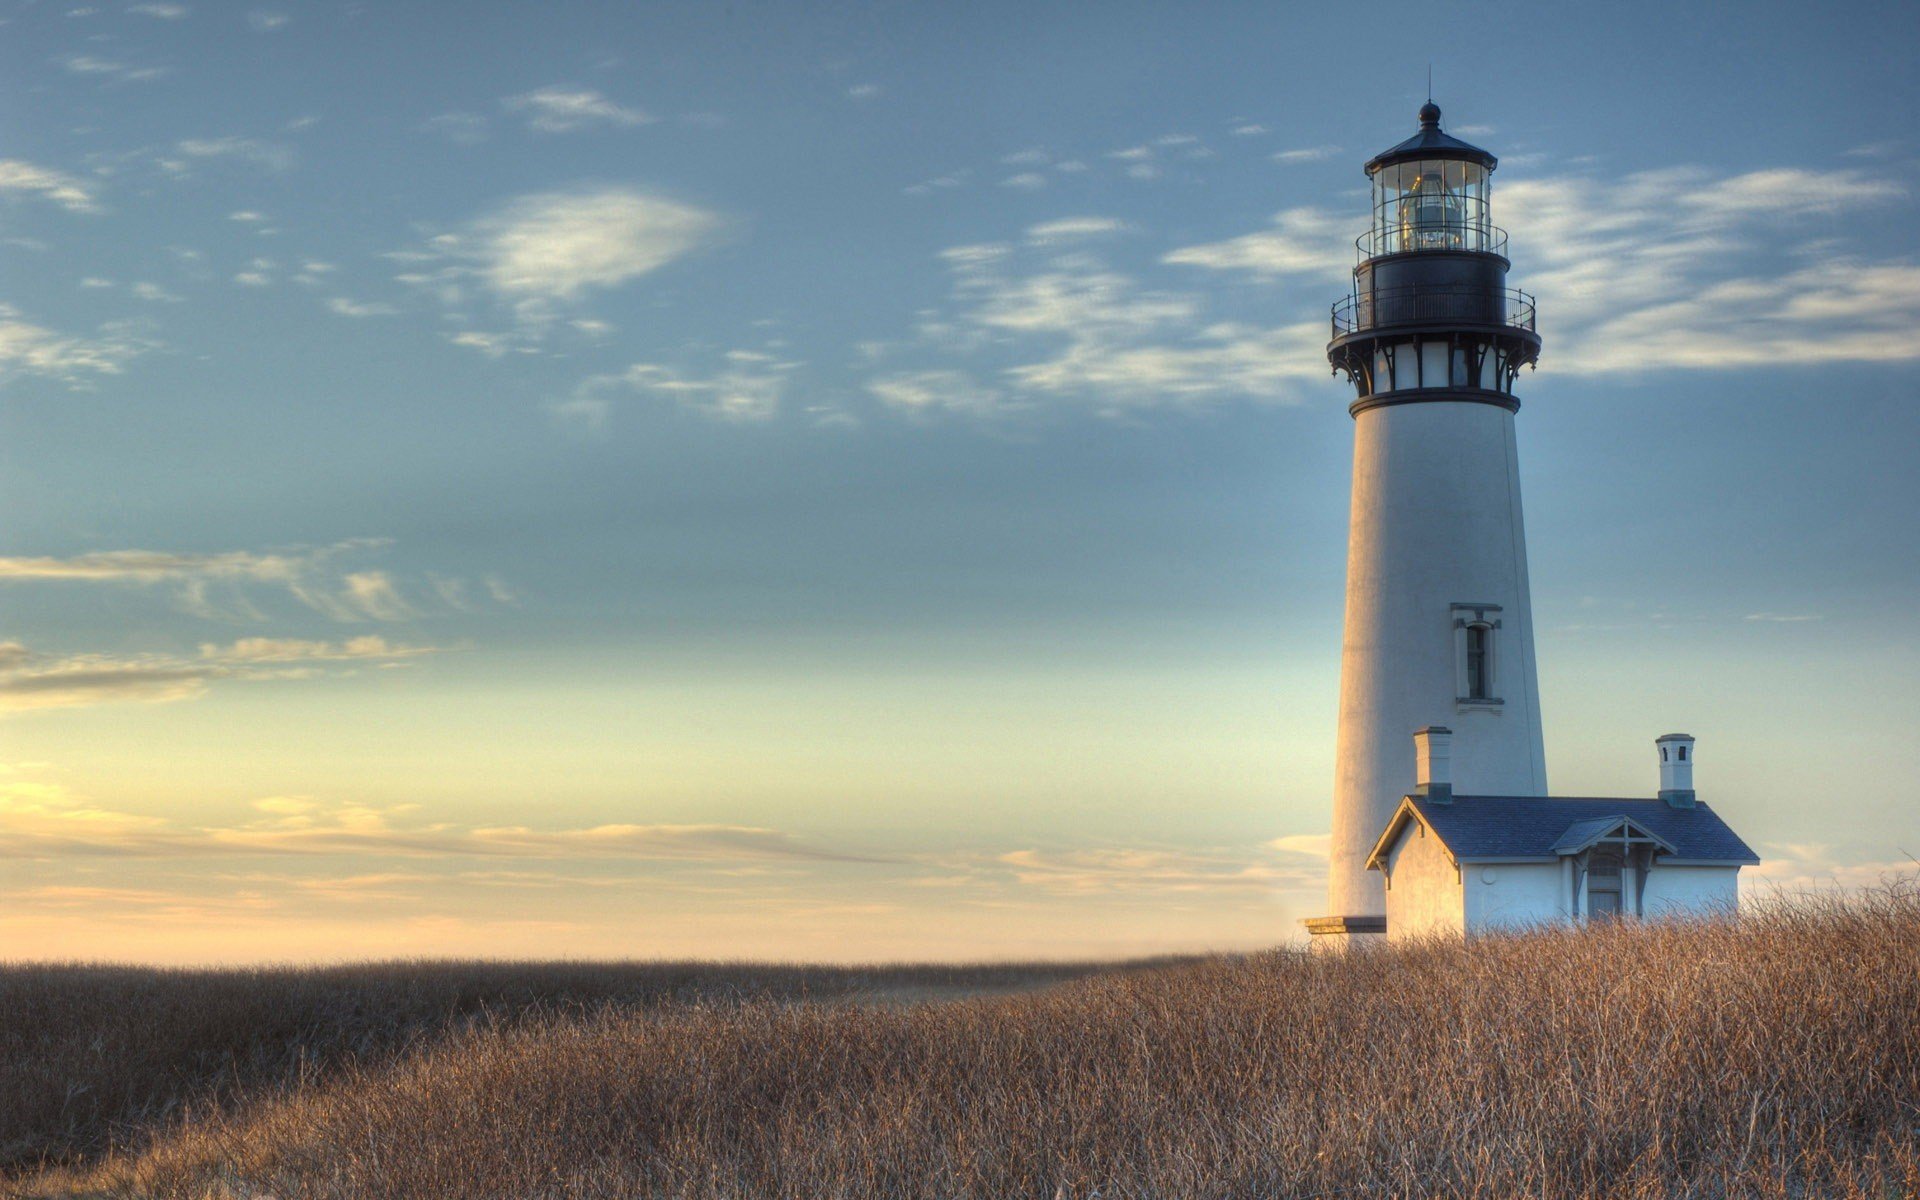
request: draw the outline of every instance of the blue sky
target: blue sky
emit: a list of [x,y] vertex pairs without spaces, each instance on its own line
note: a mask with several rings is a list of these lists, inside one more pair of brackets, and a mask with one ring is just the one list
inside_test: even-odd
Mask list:
[[0,930],[20,953],[195,959],[414,953],[746,954],[827,957],[1109,954],[1274,942],[1317,904],[1331,767],[1351,424],[1321,349],[1366,211],[1362,161],[1411,132],[1430,63],[1449,129],[1501,155],[1492,201],[1547,342],[1519,418],[1551,780],[1557,793],[1641,793],[1654,787],[1651,737],[1677,727],[1701,736],[1700,786],[1764,854],[1771,883],[1869,882],[1920,849],[1906,782],[1914,776],[1920,308],[1911,7],[1469,7],[1119,6],[228,5],[16,4],[0,27],[0,876]]

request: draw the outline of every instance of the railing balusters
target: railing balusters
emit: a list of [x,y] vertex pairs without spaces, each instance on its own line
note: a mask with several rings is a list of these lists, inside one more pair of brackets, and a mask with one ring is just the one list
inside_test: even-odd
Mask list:
[[1332,335],[1337,337],[1367,329],[1416,324],[1438,320],[1522,328],[1531,331],[1536,329],[1537,310],[1534,296],[1518,289],[1484,290],[1479,289],[1399,287],[1353,294],[1331,307]]

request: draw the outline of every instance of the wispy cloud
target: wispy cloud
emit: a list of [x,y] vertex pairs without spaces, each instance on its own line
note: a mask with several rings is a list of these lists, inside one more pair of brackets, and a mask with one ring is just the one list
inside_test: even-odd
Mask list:
[[[1516,283],[1538,294],[1541,330],[1555,371],[1590,374],[1668,369],[1734,369],[1774,364],[1913,359],[1920,356],[1920,264],[1908,259],[1851,260],[1832,240],[1831,217],[1904,199],[1905,185],[1856,170],[1814,172],[1783,167],[1735,174],[1690,167],[1604,177],[1575,174],[1517,180],[1495,189],[1495,212],[1512,231]],[[1292,275],[1339,279],[1351,268],[1355,215],[1305,206],[1278,213],[1272,229],[1171,251],[1164,262],[1279,280]]]
[[508,98],[502,102],[508,110],[522,115],[529,128],[545,133],[567,133],[591,127],[633,127],[653,123],[658,119],[643,111],[618,104],[596,91],[556,84]]
[[392,305],[380,302],[364,302],[336,296],[326,300],[326,307],[335,314],[356,319],[395,315],[398,310]]
[[976,417],[1002,416],[1023,406],[1012,403],[1002,389],[982,385],[966,372],[948,368],[901,372],[878,377],[868,381],[867,390],[886,407],[897,412],[922,415],[944,412]]
[[1273,161],[1289,165],[1294,164],[1327,160],[1343,153],[1339,146],[1322,145],[1320,146],[1295,148],[1277,152],[1271,156]]
[[1048,245],[1081,239],[1107,236],[1126,231],[1131,227],[1119,218],[1092,216],[1081,216],[1056,219],[1029,226],[1026,231],[1026,240],[1031,244]]
[[[520,340],[538,340],[557,326],[564,311],[591,293],[627,284],[711,244],[724,226],[719,216],[698,207],[634,188],[612,187],[528,195],[460,230],[437,236],[425,250],[404,252],[403,257],[424,266],[396,277],[456,308],[466,304],[474,287],[510,314]],[[489,335],[456,335],[454,340],[492,353],[506,349]]]
[[316,672],[302,665],[364,661],[392,663],[438,651],[436,647],[395,644],[378,637],[363,637],[336,643],[315,640],[246,638],[224,647],[211,643],[201,646],[198,657],[148,653],[123,656],[103,654],[50,655],[33,652],[19,642],[0,642],[0,713],[118,703],[163,703],[199,698],[217,680],[261,681],[312,677]]
[[201,553],[140,550],[100,551],[65,557],[0,557],[0,584],[34,582],[166,588],[177,608],[202,618],[226,620],[265,620],[261,605],[266,595],[277,592],[318,613],[343,623],[407,620],[422,614],[421,604],[385,570],[348,567],[345,561],[385,548],[389,543],[380,539],[355,539],[319,547],[298,547],[263,552],[231,551]]
[[1314,208],[1292,208],[1273,217],[1274,228],[1216,242],[1183,247],[1164,254],[1163,262],[1175,265],[1196,266],[1225,271],[1241,271],[1270,277],[1300,274],[1333,279],[1344,278],[1352,268],[1354,261],[1352,217]]
[[923,343],[941,352],[973,356],[991,348],[994,358],[1013,358],[984,389],[947,367],[886,375],[869,383],[869,390],[895,408],[1004,413],[1011,407],[1046,401],[1072,402],[1111,415],[1159,405],[1190,405],[1234,398],[1291,399],[1298,380],[1323,374],[1318,358],[1325,331],[1318,320],[1270,329],[1211,317],[1205,293],[1151,287],[1084,251],[1033,262],[1012,246],[987,244],[952,248],[941,255],[953,274],[952,303],[920,324]]
[[191,14],[187,6],[174,3],[141,3],[129,6],[126,10],[129,14],[140,15],[163,20],[182,20]]
[[65,172],[16,159],[0,159],[0,192],[33,196],[52,202],[72,212],[87,213],[97,212],[99,208],[94,192],[86,182]]
[[377,807],[296,797],[269,797],[256,803],[258,818],[225,825],[194,826],[101,808],[56,785],[16,782],[0,785],[0,858],[166,858],[348,855],[363,859],[455,857],[542,860],[642,860],[722,863],[766,861],[861,863],[881,859],[820,846],[774,828],[730,824],[611,824],[543,829],[525,826],[465,826],[417,821],[412,806]]
[[182,139],[175,144],[175,151],[188,159],[210,160],[224,159],[242,162],[274,171],[288,170],[296,162],[294,153],[288,146],[253,138],[238,136]]
[[122,83],[152,82],[165,76],[168,72],[166,68],[153,66],[137,66],[118,60],[90,54],[73,54],[57,60],[69,73]]
[[669,401],[682,408],[727,421],[742,422],[762,421],[777,415],[792,375],[803,363],[762,351],[736,349],[726,352],[720,366],[700,374],[655,363],[637,363],[618,374],[595,376],[583,382],[569,399],[554,406],[555,415],[597,427],[606,423],[614,398],[622,393],[648,395]]
[[120,374],[129,361],[159,344],[130,323],[109,323],[90,336],[59,333],[29,321],[15,308],[0,302],[0,386],[17,378],[32,376],[52,379],[74,387],[86,387],[100,377]]
[[1208,893],[1241,892],[1265,893],[1311,889],[1324,885],[1325,861],[1297,854],[1277,853],[1271,848],[1100,847],[1047,850],[1021,849],[986,858],[948,860],[948,865],[962,874],[948,877],[947,883],[1008,878],[1017,885],[1063,895],[1087,895],[1107,893]]
[[245,18],[250,29],[258,33],[265,33],[277,31],[289,24],[291,17],[283,11],[262,9],[250,11]]

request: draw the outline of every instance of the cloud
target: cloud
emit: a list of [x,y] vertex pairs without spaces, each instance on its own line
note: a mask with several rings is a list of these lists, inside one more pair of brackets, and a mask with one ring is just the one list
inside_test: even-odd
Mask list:
[[32,653],[17,642],[0,643],[0,713],[123,702],[168,702],[195,698],[204,694],[208,681],[225,673],[217,666],[187,662],[162,656],[142,656],[120,659],[92,654],[53,659]]
[[594,376],[583,382],[569,399],[552,407],[556,415],[598,428],[603,426],[611,410],[611,396],[626,391],[670,400],[679,407],[711,417],[736,422],[762,421],[777,415],[793,372],[804,364],[761,351],[734,349],[725,353],[722,366],[698,375],[655,363],[635,363],[619,374]]
[[1048,184],[1047,178],[1042,174],[1031,172],[1024,172],[1002,179],[999,186],[1023,190],[1036,190],[1045,188]]
[[653,271],[688,254],[710,240],[720,226],[717,216],[698,208],[632,189],[614,188],[582,193],[554,193],[527,197],[482,228],[480,237],[484,279],[497,293],[512,298],[571,300],[590,289],[613,287]]
[[227,159],[243,162],[273,171],[285,171],[295,163],[295,155],[289,147],[258,139],[235,136],[182,139],[174,145],[176,152],[190,159],[210,160]]
[[196,826],[100,808],[55,785],[19,781],[0,784],[0,859],[90,858],[177,858],[350,855],[360,858],[419,858],[452,857],[542,860],[636,860],[722,863],[751,862],[875,863],[885,860],[814,845],[786,832],[766,827],[724,824],[615,824],[553,829],[512,826],[475,827],[410,821],[413,805],[378,808],[361,804],[320,802],[304,797],[268,797],[256,803],[260,818],[213,826]]
[[1278,852],[1321,859],[1330,858],[1331,833],[1288,835],[1273,839],[1266,844],[1269,848]]
[[326,302],[327,309],[335,314],[357,319],[393,315],[399,311],[390,304],[375,302],[365,302],[355,301],[345,297],[331,297]]
[[1905,196],[1904,186],[1854,170],[1815,172],[1772,168],[1733,175],[1686,167],[1609,177],[1570,176],[1517,181],[1495,191],[1495,208],[1512,230],[1518,282],[1539,295],[1541,329],[1555,370],[1592,374],[1668,368],[1725,369],[1775,364],[1920,358],[1920,264],[1900,259],[1852,262],[1829,241],[1832,216],[1887,205]]
[[863,83],[849,87],[846,92],[846,96],[850,99],[858,101],[872,100],[883,94],[883,88],[879,85],[871,83]]
[[289,15],[283,12],[271,10],[253,10],[247,14],[246,20],[250,29],[258,33],[275,32],[287,25],[291,19]]
[[883,376],[869,381],[866,388],[881,403],[894,410],[914,414],[926,414],[943,411],[981,417],[1001,415],[1009,410],[1009,402],[1001,390],[980,385],[966,372],[954,370],[923,370]]
[[180,20],[186,18],[190,11],[186,6],[173,3],[142,3],[129,6],[126,10],[129,14],[141,15],[164,20]]
[[1292,164],[1327,160],[1343,152],[1339,146],[1323,145],[1314,147],[1296,148],[1278,152],[1271,156],[1273,161],[1285,164]]
[[164,67],[138,67],[116,60],[93,55],[76,55],[67,55],[57,61],[70,73],[107,79],[114,82],[151,82],[165,76],[168,72]]
[[[1515,180],[1495,188],[1495,216],[1511,229],[1516,283],[1537,295],[1546,359],[1557,372],[1592,374],[1672,369],[1727,370],[1778,364],[1910,360],[1920,356],[1920,263],[1901,258],[1850,258],[1831,238],[1832,217],[1889,205],[1907,196],[1905,185],[1858,170],[1820,171],[1774,168],[1737,173],[1682,167],[1612,176],[1573,174]],[[1351,237],[1365,214],[1304,207],[1278,213],[1272,229],[1170,251],[1162,261],[1279,282],[1289,276],[1344,278],[1352,265]]]
[[398,660],[442,652],[442,647],[393,643],[378,635],[366,635],[338,641],[258,637],[241,638],[224,647],[216,643],[201,644],[200,651],[202,659],[225,663],[270,663],[367,660]]
[[141,550],[98,551],[67,557],[0,557],[0,584],[30,582],[169,588],[176,607],[201,618],[223,620],[264,620],[267,615],[259,605],[265,594],[278,591],[308,609],[343,623],[408,620],[423,612],[387,571],[348,568],[340,561],[385,548],[389,543],[380,539],[353,539],[319,547],[296,547],[266,552],[230,551],[200,553]]
[[1336,279],[1347,277],[1354,264],[1352,217],[1312,208],[1293,208],[1277,214],[1273,219],[1275,228],[1222,241],[1179,248],[1164,255],[1162,261],[1169,264],[1200,267],[1223,271],[1239,271],[1270,277],[1299,274]]
[[1034,269],[1012,246],[985,244],[951,248],[941,256],[954,274],[953,302],[949,309],[921,322],[922,341],[949,353],[991,353],[1012,362],[1000,367],[997,388],[1010,398],[960,386],[959,377],[932,372],[891,373],[869,383],[869,390],[895,408],[1001,412],[1044,399],[1071,401],[1114,415],[1156,405],[1189,405],[1233,398],[1292,400],[1299,380],[1324,375],[1320,349],[1326,333],[1319,320],[1272,328],[1214,319],[1205,294],[1147,287],[1084,251],[1047,260]]
[[298,669],[296,665],[370,661],[389,664],[440,651],[439,647],[396,644],[376,636],[333,642],[290,639],[249,638],[225,647],[211,643],[201,646],[198,658],[154,653],[121,656],[90,654],[58,656],[33,652],[17,641],[0,642],[0,713],[118,703],[161,703],[195,699],[205,694],[210,683],[222,680],[261,681],[310,677],[315,671]]
[[59,205],[71,212],[92,213],[100,211],[94,194],[85,182],[64,172],[15,159],[0,159],[0,193],[13,193],[36,196]]
[[559,324],[564,311],[594,292],[623,286],[713,243],[724,223],[712,212],[636,188],[606,187],[527,195],[460,230],[437,236],[422,250],[397,252],[402,261],[441,265],[436,269],[410,271],[396,278],[458,309],[475,286],[512,314],[516,339],[500,335],[454,335],[455,342],[493,353],[504,352],[510,339],[523,345],[543,339]]
[[93,335],[62,334],[30,322],[12,307],[0,302],[0,386],[22,377],[40,377],[58,381],[73,387],[86,387],[102,376],[121,374],[127,362],[159,345],[133,325],[122,322],[105,324]]
[[477,350],[491,358],[501,357],[517,347],[514,335],[469,330],[448,335],[448,340],[455,345]]
[[653,123],[658,119],[640,110],[619,105],[598,92],[589,89],[555,85],[508,98],[502,102],[506,110],[523,114],[529,128],[546,133],[572,132],[593,126],[632,127]]
[[1003,853],[989,862],[968,864],[975,874],[1009,873],[1017,883],[1055,893],[1076,895],[1123,892],[1172,893],[1269,892],[1315,888],[1325,883],[1324,863],[1287,863],[1262,852],[1233,849],[1088,848],[1050,851],[1031,849]]
[[1127,223],[1116,218],[1092,216],[1083,216],[1057,219],[1032,225],[1025,231],[1028,243],[1045,245],[1087,238],[1106,236],[1126,231],[1131,227]]
[[1791,892],[1875,888],[1896,880],[1912,878],[1916,864],[1914,858],[1884,859],[1876,856],[1885,852],[1883,845],[1863,854],[1858,846],[1847,852],[1825,843],[1776,843],[1765,843],[1762,861],[1749,872],[1754,882],[1769,888]]

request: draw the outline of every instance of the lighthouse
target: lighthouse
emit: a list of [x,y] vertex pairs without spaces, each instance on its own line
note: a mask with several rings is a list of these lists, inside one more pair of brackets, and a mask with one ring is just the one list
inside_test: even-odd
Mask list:
[[1419,111],[1419,133],[1370,160],[1372,223],[1359,239],[1351,293],[1333,306],[1329,361],[1353,384],[1354,459],[1327,915],[1305,921],[1317,950],[1449,934],[1472,935],[1558,923],[1733,915],[1740,871],[1760,860],[1693,787],[1695,738],[1679,732],[1658,737],[1659,790],[1639,797],[1548,796],[1517,456],[1515,380],[1540,354],[1533,299],[1508,285],[1507,235],[1491,221],[1492,154],[1444,133],[1431,100]]
[[1508,285],[1507,233],[1492,223],[1490,183],[1496,156],[1441,131],[1441,110],[1430,101],[1419,110],[1419,132],[1368,161],[1372,206],[1370,226],[1359,239],[1351,292],[1333,307],[1328,359],[1353,385],[1354,458],[1327,915],[1305,923],[1322,949],[1386,933],[1385,880],[1367,867],[1371,851],[1416,775],[1415,730],[1432,727],[1450,735],[1450,787],[1464,793],[1518,797],[1547,795],[1516,441],[1516,376],[1540,356],[1533,299]]

